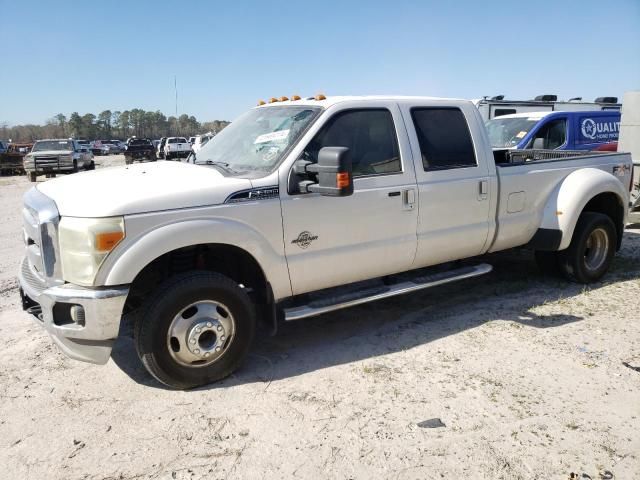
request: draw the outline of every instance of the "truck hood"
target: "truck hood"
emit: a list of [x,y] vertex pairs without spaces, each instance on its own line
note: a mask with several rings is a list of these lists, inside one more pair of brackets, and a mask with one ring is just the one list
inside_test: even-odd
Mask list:
[[235,192],[251,188],[251,181],[244,179],[226,177],[214,168],[178,162],[163,161],[150,163],[135,164],[73,174],[45,182],[37,186],[38,190],[54,200],[61,216],[90,217],[105,217],[218,204],[223,203],[228,196]]

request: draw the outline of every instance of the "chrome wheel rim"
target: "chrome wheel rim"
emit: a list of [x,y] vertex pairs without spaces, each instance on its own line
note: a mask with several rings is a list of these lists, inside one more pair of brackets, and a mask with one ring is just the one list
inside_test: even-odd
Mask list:
[[167,333],[167,348],[173,359],[182,366],[197,368],[207,366],[217,361],[225,354],[231,344],[235,330],[235,322],[230,310],[227,306],[219,302],[208,300],[203,300],[191,304],[184,308],[173,318]]
[[591,232],[587,240],[584,255],[584,260],[586,268],[591,271],[595,271],[602,267],[606,260],[609,248],[609,238],[606,231],[600,227]]

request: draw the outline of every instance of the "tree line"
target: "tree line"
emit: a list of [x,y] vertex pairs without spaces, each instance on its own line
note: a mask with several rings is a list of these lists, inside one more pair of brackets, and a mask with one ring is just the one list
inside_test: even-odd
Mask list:
[[218,120],[200,123],[195,117],[183,114],[178,117],[172,116],[167,117],[160,111],[148,111],[137,109],[118,111],[105,110],[97,115],[90,113],[81,115],[77,112],[71,113],[69,117],[61,113],[46,121],[45,125],[35,125],[31,124],[11,126],[6,124],[0,125],[0,139],[12,141],[16,143],[29,142],[45,138],[80,138],[90,140],[120,139],[125,140],[132,136],[155,139],[165,136],[191,136],[212,131],[216,134],[231,122]]

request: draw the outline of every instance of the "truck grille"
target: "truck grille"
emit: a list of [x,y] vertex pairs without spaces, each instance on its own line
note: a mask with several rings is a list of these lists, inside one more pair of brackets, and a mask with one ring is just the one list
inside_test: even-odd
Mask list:
[[39,282],[49,286],[63,284],[61,268],[59,260],[58,233],[59,214],[56,205],[51,199],[40,192],[34,187],[26,193],[24,197],[23,220],[24,238],[26,250],[26,268],[32,277],[37,278]]
[[36,170],[39,169],[49,168],[54,169],[59,169],[60,165],[60,160],[58,156],[40,156],[36,155],[34,158],[34,167]]

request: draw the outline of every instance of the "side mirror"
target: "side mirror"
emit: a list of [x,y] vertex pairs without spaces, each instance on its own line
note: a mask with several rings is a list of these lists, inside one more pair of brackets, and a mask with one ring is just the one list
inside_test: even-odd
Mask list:
[[532,147],[534,149],[544,149],[545,147],[544,143],[544,138],[541,138],[539,137],[534,139]]
[[349,149],[345,147],[324,147],[318,152],[318,163],[312,163],[305,161],[298,161],[301,163],[295,166],[295,170],[299,175],[303,169],[305,173],[317,174],[317,183],[309,181],[300,182],[300,190],[309,192],[318,193],[325,196],[349,196],[353,194],[352,162]]

